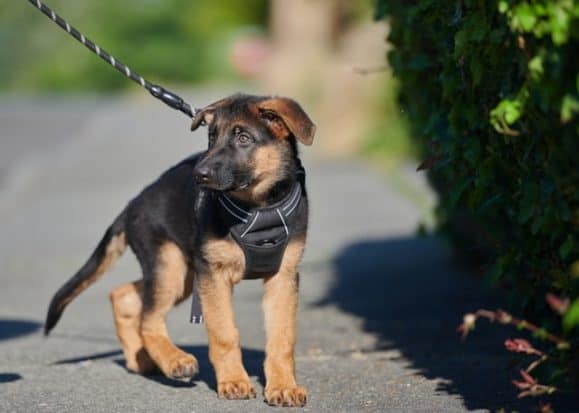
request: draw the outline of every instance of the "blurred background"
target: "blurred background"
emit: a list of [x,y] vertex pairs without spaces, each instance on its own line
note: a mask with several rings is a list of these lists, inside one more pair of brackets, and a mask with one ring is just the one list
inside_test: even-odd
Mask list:
[[[563,205],[557,197],[547,203],[545,195],[575,197],[577,186],[566,178],[577,175],[575,152],[577,130],[571,118],[579,113],[576,73],[579,7],[565,0],[553,2],[495,1],[490,2],[370,0],[47,0],[48,5],[93,41],[148,80],[172,90],[196,108],[236,92],[289,96],[299,101],[318,127],[313,147],[302,148],[311,199],[311,228],[302,268],[297,374],[310,389],[312,411],[531,411],[509,402],[517,395],[505,370],[516,368],[504,351],[505,334],[479,329],[477,345],[462,346],[455,331],[465,311],[503,306],[502,296],[468,275],[487,273],[487,286],[502,278],[520,279],[505,286],[532,308],[539,300],[529,300],[527,257],[534,256],[531,267],[545,269],[532,276],[543,303],[545,273],[554,274],[555,290],[576,298],[579,284],[565,275],[568,263],[579,262],[578,235],[569,233],[577,201]],[[82,264],[103,232],[129,199],[170,166],[206,146],[205,130],[189,133],[189,121],[99,59],[24,0],[0,0],[0,411],[37,411],[46,404],[58,411],[136,411],[192,411],[188,387],[196,386],[202,411],[226,411],[215,396],[203,329],[184,327],[189,308],[184,304],[168,320],[175,342],[199,356],[202,372],[195,384],[179,384],[164,378],[127,377],[105,297],[114,286],[137,279],[140,270],[134,257],[123,259],[111,274],[73,302],[49,341],[39,335],[50,295]],[[261,385],[264,338],[258,315],[261,284],[247,282],[236,287],[236,312],[249,373]],[[551,162],[562,182],[560,190],[542,174],[561,130],[565,130],[564,162]],[[479,262],[458,265],[447,238],[427,235],[436,222],[467,255],[481,255]],[[544,143],[545,158],[531,157],[524,134]],[[531,100],[536,107],[527,118],[542,125],[518,124]],[[539,214],[538,205],[562,205],[562,213]],[[417,167],[419,160],[430,175],[436,196]],[[133,397],[115,397],[122,382]],[[579,326],[579,299],[575,299],[574,322]],[[544,33],[547,20],[552,27],[552,41]],[[494,261],[494,249],[508,251]],[[551,255],[543,254],[548,241]]]
[[[54,0],[48,4],[88,37],[149,80],[172,88],[179,93],[196,88],[224,91],[250,91],[294,97],[308,108],[319,127],[319,138],[314,150],[325,156],[345,156],[363,153],[383,156],[389,161],[412,156],[412,150],[408,142],[404,115],[395,106],[396,85],[385,66],[387,23],[373,21],[374,2],[367,0],[353,2],[344,0],[308,1],[227,0],[216,3],[209,0],[160,0],[94,1]],[[23,1],[3,1],[0,21],[0,88],[4,100],[25,95],[75,96],[134,95],[134,99],[149,99],[144,92],[104,63]],[[389,139],[381,139],[386,132]]]

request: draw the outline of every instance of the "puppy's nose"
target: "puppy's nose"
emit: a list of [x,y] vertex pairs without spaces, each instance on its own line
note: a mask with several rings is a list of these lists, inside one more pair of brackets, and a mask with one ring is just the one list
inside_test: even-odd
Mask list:
[[194,175],[197,182],[202,183],[207,183],[211,181],[211,177],[212,173],[210,168],[204,165],[198,165],[194,170]]

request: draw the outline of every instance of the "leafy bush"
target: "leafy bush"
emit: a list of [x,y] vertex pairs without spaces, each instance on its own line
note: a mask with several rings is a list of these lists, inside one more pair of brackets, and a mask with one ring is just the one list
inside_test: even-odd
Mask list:
[[[106,0],[91,1],[51,0],[46,3],[92,40],[151,81],[189,82],[233,77],[227,61],[227,47],[233,32],[243,27],[255,27],[263,29],[267,16],[267,0],[234,1],[226,0],[216,2],[208,0],[128,0],[124,1]],[[25,1],[6,1],[2,6],[0,17],[0,88],[11,90],[116,90],[131,84],[113,69],[108,67],[96,56],[89,52]]]
[[[506,287],[512,292],[512,311],[537,320],[544,327],[557,332],[576,344],[579,321],[579,3],[575,0],[410,1],[377,0],[377,18],[388,18],[392,29],[388,40],[395,46],[389,54],[389,61],[400,84],[399,101],[408,115],[414,135],[425,160],[421,167],[429,170],[429,178],[439,194],[437,217],[440,228],[450,234],[461,248],[469,253],[491,258],[488,274],[489,279]],[[547,308],[544,298],[547,291],[570,299],[571,304],[562,326]],[[569,354],[578,349],[563,350],[562,360],[570,361]]]

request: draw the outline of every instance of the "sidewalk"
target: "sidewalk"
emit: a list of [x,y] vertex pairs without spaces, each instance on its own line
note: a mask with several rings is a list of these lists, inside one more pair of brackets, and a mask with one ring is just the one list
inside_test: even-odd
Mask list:
[[[103,100],[88,108],[64,107],[76,121],[68,133],[66,116],[47,117],[48,106],[33,105],[37,113],[26,126],[21,119],[4,116],[0,140],[3,147],[25,125],[27,136],[5,165],[0,190],[0,412],[259,412],[272,411],[261,399],[263,346],[260,281],[245,281],[236,288],[235,303],[246,367],[257,386],[258,399],[247,401],[226,401],[217,399],[213,373],[207,359],[205,328],[188,324],[189,301],[170,315],[169,328],[175,342],[199,358],[202,373],[190,383],[176,382],[160,377],[143,377],[127,373],[115,334],[107,293],[116,285],[139,278],[138,265],[128,252],[109,274],[73,302],[48,340],[39,331],[52,293],[86,260],[105,229],[129,199],[166,168],[207,145],[203,130],[192,135],[183,116],[150,101]],[[437,239],[415,237],[420,210],[386,183],[372,169],[357,161],[328,161],[309,156],[303,148],[312,205],[310,235],[302,270],[297,356],[297,372],[300,383],[309,389],[309,402],[303,412],[463,412],[521,408],[513,403],[516,393],[505,370],[509,360],[495,329],[482,324],[466,343],[461,343],[455,330],[464,312],[497,304],[496,298],[484,290],[479,280],[454,268],[448,249]],[[45,128],[62,131],[57,144],[37,149]],[[209,96],[187,97],[194,105],[209,102]],[[2,114],[15,108],[5,101],[0,103]],[[44,115],[42,125],[33,123]]]

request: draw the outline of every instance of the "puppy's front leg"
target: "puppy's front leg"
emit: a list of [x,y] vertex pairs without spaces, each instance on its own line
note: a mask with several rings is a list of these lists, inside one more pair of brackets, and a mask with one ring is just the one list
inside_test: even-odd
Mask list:
[[264,283],[265,288],[263,306],[267,339],[266,349],[265,372],[266,380],[265,399],[268,404],[278,406],[304,406],[307,399],[307,393],[306,389],[296,384],[295,373],[294,350],[296,339],[296,317],[298,301],[298,293],[299,275],[296,270],[303,251],[303,242],[295,242],[290,244],[286,250],[280,271],[275,275],[266,279]]
[[229,399],[245,399],[255,397],[255,390],[242,363],[239,334],[235,324],[232,303],[232,283],[217,274],[200,277],[200,293],[202,308],[209,339],[209,357],[216,373],[219,396]]

